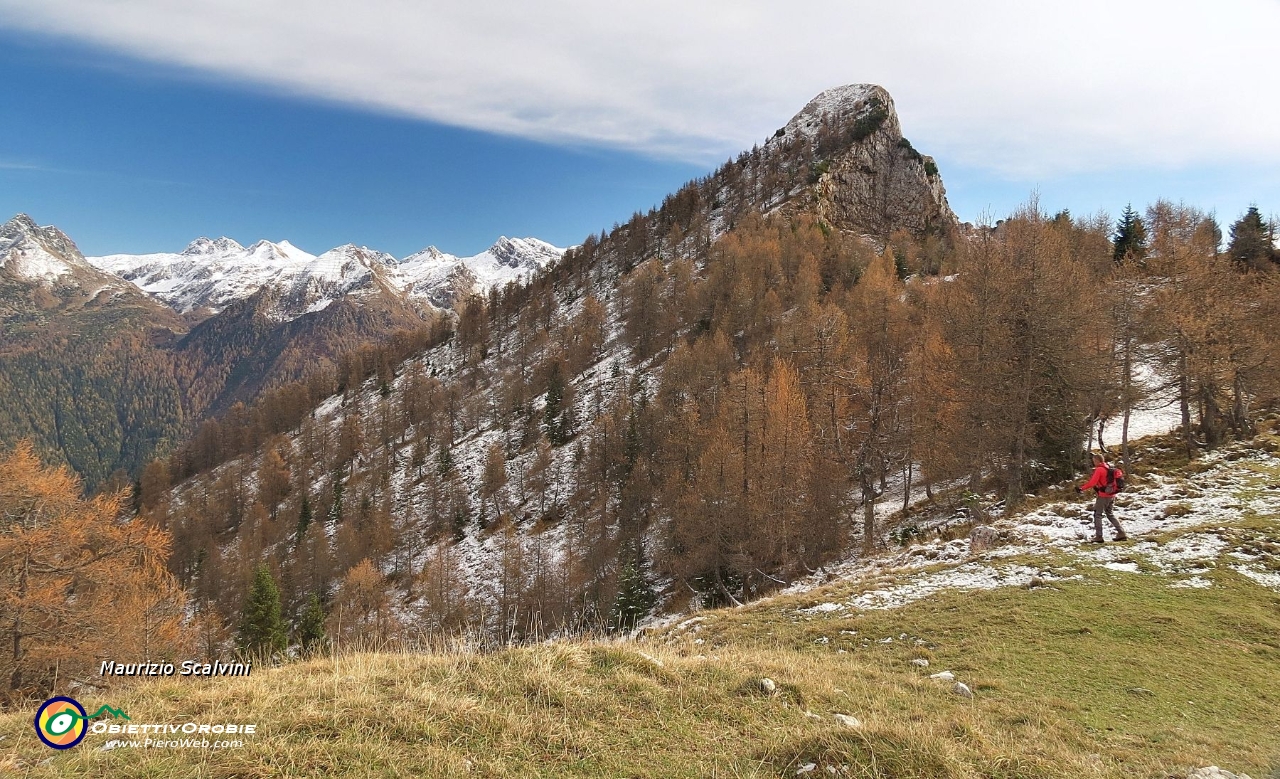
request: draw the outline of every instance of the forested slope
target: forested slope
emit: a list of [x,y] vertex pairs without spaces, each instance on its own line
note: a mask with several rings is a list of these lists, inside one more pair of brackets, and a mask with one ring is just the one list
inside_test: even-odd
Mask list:
[[[216,431],[233,444],[197,457],[189,448],[149,468],[143,487],[144,516],[175,533],[174,570],[193,590],[202,613],[228,624],[235,619],[259,564],[266,561],[295,620],[314,595],[341,637],[402,637],[466,627],[499,641],[557,631],[624,627],[651,610],[753,599],[859,547],[885,543],[873,506],[893,484],[968,487],[971,503],[987,492],[1013,506],[1034,489],[1072,474],[1098,421],[1122,419],[1155,384],[1172,387],[1184,409],[1183,446],[1191,451],[1251,432],[1253,409],[1276,396],[1276,274],[1220,252],[1221,230],[1206,213],[1160,201],[1147,211],[1148,237],[1118,253],[1107,222],[1043,214],[1034,201],[996,226],[958,227],[939,195],[936,166],[904,143],[887,94],[859,87],[824,94],[768,142],[667,198],[663,205],[573,249],[543,275],[463,304],[452,337],[399,363],[380,361],[376,378],[328,399],[284,436],[254,409]],[[855,189],[866,158],[888,165],[886,154],[898,156],[886,188],[915,192],[901,202],[936,203],[879,223],[858,221],[854,207],[832,208]]]

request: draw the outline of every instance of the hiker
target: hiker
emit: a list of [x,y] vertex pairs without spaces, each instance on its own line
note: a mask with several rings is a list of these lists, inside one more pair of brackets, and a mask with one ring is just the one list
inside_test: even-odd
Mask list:
[[1092,543],[1104,543],[1102,518],[1104,513],[1115,529],[1115,541],[1127,541],[1127,535],[1113,513],[1115,498],[1122,484],[1123,472],[1108,465],[1102,454],[1094,453],[1092,457],[1094,468],[1093,474],[1087,483],[1076,487],[1077,492],[1082,493],[1089,489],[1095,489],[1094,518],[1095,535]]

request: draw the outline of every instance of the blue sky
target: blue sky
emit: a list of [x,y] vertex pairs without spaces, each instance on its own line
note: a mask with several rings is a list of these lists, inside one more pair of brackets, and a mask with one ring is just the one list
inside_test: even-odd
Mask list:
[[700,165],[589,145],[547,144],[305,99],[138,62],[72,44],[0,34],[0,71],[17,90],[0,103],[0,215],[28,212],[40,223],[63,227],[87,255],[179,251],[195,237],[227,235],[246,244],[260,239],[287,240],[315,254],[350,241],[403,257],[430,244],[457,254],[477,254],[501,235],[538,237],[565,246],[653,204],[703,169]]
[[822,88],[859,81],[882,83],[895,97],[905,132],[923,152],[936,156],[954,209],[966,221],[985,211],[1001,218],[1037,190],[1044,208],[1083,215],[1167,197],[1216,211],[1226,224],[1255,201],[1267,215],[1280,212],[1280,102],[1265,95],[1280,1],[1225,0],[1214,14],[1192,0],[1084,0],[1062,7],[997,0],[967,4],[906,0],[892,6],[856,0],[809,0],[798,17],[794,6],[762,0],[707,0],[698,6],[659,0],[608,8],[576,0],[454,2],[255,0],[0,0],[0,69],[9,93],[0,104],[0,213],[23,212],[66,229],[87,254],[178,250],[198,235],[290,241],[314,253],[351,241],[403,256],[430,244],[461,255],[478,252],[503,233],[571,244],[655,204],[685,181],[767,136]]

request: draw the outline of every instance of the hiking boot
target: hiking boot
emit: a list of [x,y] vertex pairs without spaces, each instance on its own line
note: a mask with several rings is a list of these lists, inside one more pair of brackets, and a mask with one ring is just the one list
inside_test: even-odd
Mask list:
[[1117,542],[1121,542],[1129,540],[1127,534],[1122,531],[1116,534],[1114,540]]
[[1105,540],[1103,537],[1097,536],[1092,539],[1087,543],[1100,544],[1104,544]]

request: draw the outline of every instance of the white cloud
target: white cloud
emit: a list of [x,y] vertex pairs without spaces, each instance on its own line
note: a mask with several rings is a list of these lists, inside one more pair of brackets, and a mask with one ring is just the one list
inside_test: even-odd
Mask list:
[[721,0],[609,3],[566,0],[459,2],[401,0],[0,0],[0,26],[81,39],[140,57],[313,96],[452,124],[543,140],[599,143],[706,162],[722,158],[765,137],[822,88],[850,82],[879,82],[894,95],[906,130],[923,149],[964,165],[1021,176],[1052,175],[1127,165],[1171,167],[1249,161],[1280,165],[1280,103],[1269,93],[1280,7],[1274,0],[1221,0],[1211,6],[1192,0],[1087,0],[1051,5],[1023,0],[898,0],[892,3],[845,0]]

